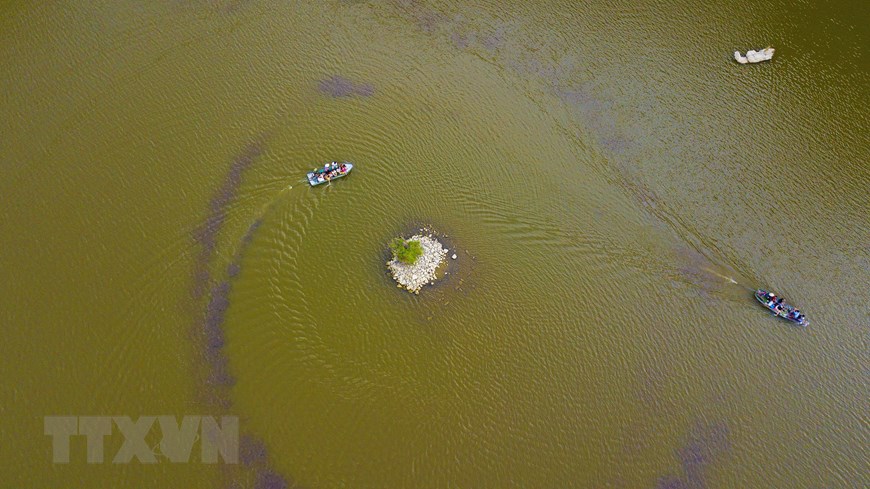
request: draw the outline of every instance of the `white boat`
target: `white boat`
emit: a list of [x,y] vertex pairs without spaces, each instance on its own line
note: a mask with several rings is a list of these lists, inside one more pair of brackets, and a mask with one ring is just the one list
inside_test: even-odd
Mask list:
[[737,62],[741,64],[756,63],[772,59],[775,49],[771,47],[768,47],[758,51],[752,50],[747,51],[746,56],[744,56],[738,51],[734,51],[734,57]]

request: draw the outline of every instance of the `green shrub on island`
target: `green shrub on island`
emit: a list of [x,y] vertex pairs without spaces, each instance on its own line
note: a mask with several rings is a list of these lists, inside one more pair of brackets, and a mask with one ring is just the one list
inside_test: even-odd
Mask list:
[[423,255],[423,249],[420,241],[415,240],[411,241],[405,240],[401,238],[396,238],[392,240],[389,246],[393,254],[394,259],[406,264],[413,265],[419,257]]

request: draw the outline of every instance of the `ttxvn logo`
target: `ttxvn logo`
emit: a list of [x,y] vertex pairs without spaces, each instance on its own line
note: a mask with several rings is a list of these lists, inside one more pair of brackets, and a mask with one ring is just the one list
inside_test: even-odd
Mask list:
[[[127,416],[50,416],[44,418],[44,434],[52,437],[53,463],[69,463],[71,437],[86,437],[86,463],[96,464],[105,462],[104,443],[105,437],[112,436],[116,427],[124,440],[111,462],[119,465],[129,463],[135,458],[141,463],[148,464],[158,463],[158,452],[172,463],[190,463],[194,444],[199,440],[200,448],[200,462],[210,464],[218,463],[219,457],[225,464],[238,464],[239,422],[237,416],[222,416],[219,424],[213,416],[186,415],[178,422],[176,416],[141,416],[135,421]],[[156,437],[152,430],[156,421],[159,426],[160,440],[153,450],[147,441]]]

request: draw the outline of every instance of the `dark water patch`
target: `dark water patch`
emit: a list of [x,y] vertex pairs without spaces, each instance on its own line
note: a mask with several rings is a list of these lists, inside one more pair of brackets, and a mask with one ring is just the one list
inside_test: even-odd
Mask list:
[[460,49],[464,49],[468,47],[472,39],[468,36],[460,33],[461,32],[453,31],[450,37],[452,42],[454,46]]
[[[194,272],[193,281],[193,287],[191,294],[194,298],[199,299],[204,296],[211,278],[211,275],[207,267],[207,259],[203,261],[203,257],[196,260],[197,268]],[[204,261],[205,264],[200,266],[199,263]]]
[[666,390],[668,382],[668,378],[663,366],[656,362],[650,362],[640,371],[638,383],[638,388],[634,391],[639,402],[643,404],[652,413],[659,414],[667,412],[673,407],[673,400],[666,395]]
[[375,90],[373,85],[366,83],[357,83],[347,78],[338,75],[334,75],[326,79],[322,80],[318,83],[318,88],[320,92],[334,98],[359,96],[362,97],[368,97],[373,95]]
[[252,222],[242,239],[241,243],[242,247],[247,247],[251,242],[256,232],[263,223],[263,218],[258,218]]
[[656,487],[661,489],[668,488],[703,489],[708,487],[706,477],[706,473],[709,468],[722,460],[723,456],[730,451],[730,439],[728,426],[721,422],[707,423],[699,422],[690,430],[686,442],[675,451],[681,467],[682,475],[667,474],[659,478]]
[[730,450],[729,433],[728,426],[721,422],[711,424],[697,425],[690,436],[688,442],[679,452],[681,463],[687,474],[701,476],[701,471],[717,460],[720,454]]
[[248,0],[209,0],[205,2],[193,0],[175,0],[171,3],[178,8],[186,8],[191,10],[195,9],[200,12],[203,8],[208,8],[219,14],[237,14],[255,3]]
[[608,138],[604,138],[600,140],[601,145],[608,150],[613,153],[623,153],[627,151],[631,146],[630,142],[626,139],[619,137],[612,137]]
[[248,0],[232,0],[225,2],[223,7],[223,11],[229,14],[236,14],[254,3]]
[[[642,208],[646,209],[653,213],[659,210],[660,204],[660,199],[657,193],[646,185],[635,180],[631,174],[624,175],[632,180],[627,180],[623,185],[630,191],[632,195]],[[610,143],[604,142],[605,146]]]
[[232,386],[236,381],[230,372],[229,363],[227,357],[222,355],[220,356],[216,356],[213,361],[210,362],[211,371],[206,381],[208,385],[223,386]]
[[219,347],[223,346],[223,338],[222,325],[224,321],[225,314],[229,306],[229,294],[231,289],[229,281],[224,281],[212,289],[208,303],[206,307],[206,313],[204,327],[207,337],[208,346],[213,347]]
[[441,25],[442,26],[448,20],[446,16],[438,12],[430,10],[417,12],[416,19],[417,25],[425,32],[429,34],[435,33]]
[[[747,278],[726,264],[716,262],[687,244],[678,244],[673,250],[676,267],[676,278],[694,285],[699,295],[703,298],[743,302],[752,297],[748,292],[754,290],[754,285],[751,280]],[[690,233],[684,233],[683,236],[691,237]]]
[[206,327],[205,331],[207,354],[211,351],[218,350],[224,346],[225,341],[223,332],[221,328],[217,327]]
[[[193,240],[201,248],[194,261],[193,282],[193,298],[205,300],[202,311],[194,323],[196,343],[202,360],[200,382],[197,399],[216,413],[229,413],[232,406],[231,389],[235,382],[224,347],[226,342],[224,326],[229,307],[233,281],[241,272],[242,257],[262,222],[259,218],[251,224],[242,238],[239,248],[225,269],[225,278],[218,282],[211,276],[210,267],[214,259],[219,236],[227,218],[229,206],[236,198],[245,172],[265,150],[263,138],[247,145],[231,163],[226,176],[210,200],[206,216],[201,225],[193,231]],[[226,487],[250,487],[250,481],[255,479],[257,488],[288,488],[286,479],[268,467],[268,453],[264,443],[250,435],[245,434],[241,439],[240,449],[241,465],[223,465],[222,469]],[[353,87],[356,93],[366,93],[366,87]]]
[[259,463],[263,463],[267,461],[268,457],[267,449],[264,442],[248,434],[240,436],[239,447],[239,459],[242,464],[249,466]]
[[670,210],[665,199],[644,182],[643,169],[626,159],[636,149],[637,129],[621,121],[618,115],[628,112],[642,112],[644,107],[635,107],[630,110],[622,103],[597,95],[607,90],[590,82],[555,87],[555,94],[564,104],[573,109],[575,115],[596,141],[597,145],[615,158],[609,158],[610,165],[606,170],[616,177],[625,191],[652,220],[652,226],[676,237],[679,244],[676,253],[676,277],[682,281],[687,281],[698,286],[698,294],[704,299],[710,299],[724,294],[730,298],[740,291],[740,287],[733,287],[742,283],[731,268],[714,262],[697,250],[709,251],[711,256],[723,256],[710,242],[702,242],[692,225],[680,219],[677,213]]
[[485,36],[481,44],[482,44],[483,48],[491,52],[497,50],[505,45],[508,30],[507,26],[502,24],[496,27],[495,31]]
[[589,107],[590,108],[594,108],[597,106],[597,102],[584,90],[578,89],[563,89],[557,88],[556,95],[566,104],[583,108]]
[[210,388],[204,389],[199,389],[196,395],[197,402],[201,404],[206,405],[214,412],[220,413],[228,411],[232,404],[229,393],[226,389],[220,389],[215,386],[207,386]]
[[[436,34],[448,36],[454,46],[461,49],[473,48],[482,49],[492,55],[498,50],[506,45],[509,35],[510,26],[503,22],[494,22],[488,26],[477,16],[473,19],[469,19],[460,14],[452,17],[415,0],[400,0],[396,3],[403,15],[425,33],[431,35]],[[510,62],[509,58],[499,60]]]
[[[223,327],[227,311],[230,305],[230,296],[232,289],[232,279],[241,272],[241,262],[247,248],[253,239],[253,234],[260,225],[259,219],[251,225],[242,240],[241,246],[226,270],[228,279],[215,286],[212,290],[207,313],[206,329],[212,341],[206,351],[206,362],[208,366],[208,374],[205,380],[206,390],[211,404],[229,410],[232,404],[230,388],[236,383],[231,371],[229,359],[223,349]],[[253,487],[266,489],[290,487],[285,477],[270,468],[268,450],[264,442],[251,434],[242,434],[240,438],[239,453],[240,465],[232,468],[227,473],[228,487],[249,487],[252,472],[255,482]]]
[[556,64],[547,60],[541,60],[534,57],[508,61],[507,64],[512,70],[522,75],[533,75],[543,80],[547,86],[556,87],[561,85],[560,80],[566,75],[566,68],[573,65],[561,64]]
[[284,489],[288,488],[288,483],[282,475],[270,470],[263,470],[258,473],[255,485],[255,489]]
[[621,442],[622,456],[624,460],[637,460],[642,454],[652,446],[653,440],[650,436],[649,429],[641,420],[632,420],[625,428],[620,441]]
[[209,266],[215,250],[219,233],[225,222],[228,204],[235,198],[242,180],[243,174],[264,151],[264,143],[260,141],[255,141],[250,143],[234,158],[222,183],[210,200],[206,217],[202,223],[193,232],[193,239],[200,247],[194,266],[194,281],[192,294],[195,299],[200,299],[209,288],[211,277]]
[[[200,379],[203,392],[198,396],[205,403],[219,409],[226,409],[231,404],[227,387],[233,384],[234,380],[229,372],[228,363],[222,351],[225,341],[223,326],[226,312],[229,307],[230,281],[226,280],[215,284],[210,269],[215,253],[219,235],[223,227],[230,203],[236,198],[244,173],[264,151],[264,143],[262,138],[245,146],[242,150],[231,162],[226,175],[210,200],[206,216],[202,224],[193,231],[193,239],[201,247],[194,263],[193,282],[193,297],[197,299],[205,298],[202,314],[198,316],[194,324],[194,333],[198,353],[203,360]],[[239,261],[233,260],[237,267]]]
[[688,489],[688,487],[684,481],[680,479],[673,476],[664,476],[659,479],[656,485],[656,489]]
[[594,96],[591,87],[586,86],[574,87],[564,87],[556,86],[554,93],[559,99],[572,110],[575,116],[583,122],[583,126],[589,130],[599,146],[615,153],[625,153],[631,146],[631,140],[624,132],[615,115],[614,103]]
[[479,54],[507,67],[522,76],[531,75],[550,87],[553,95],[567,105],[600,147],[615,155],[624,155],[635,148],[635,136],[633,126],[618,114],[630,112],[634,115],[642,112],[643,107],[626,107],[616,99],[602,96],[611,89],[605,86],[596,87],[594,78],[578,84],[577,79],[588,76],[586,68],[578,66],[578,61],[572,55],[565,55],[555,62],[546,53],[554,53],[555,47],[547,42],[536,42],[522,34],[522,21],[516,18],[506,22],[492,16],[476,16],[468,18],[461,14],[449,16],[416,0],[398,0],[395,5],[404,18],[418,27],[426,34],[443,36],[457,49],[475,51]]

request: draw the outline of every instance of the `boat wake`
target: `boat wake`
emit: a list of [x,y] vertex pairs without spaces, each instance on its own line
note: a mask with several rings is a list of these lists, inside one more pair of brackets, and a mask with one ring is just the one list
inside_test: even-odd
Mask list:
[[728,281],[733,284],[738,284],[738,282],[731,277],[718,273],[710,269],[705,267],[706,268],[702,268],[702,270],[706,271],[716,276],[724,279]]
[[739,300],[743,300],[746,290],[755,291],[754,287],[745,284],[752,282],[743,277],[729,266],[715,262],[700,252],[688,246],[679,246],[676,250],[676,258],[678,263],[679,275],[685,280],[699,288],[702,295]]

